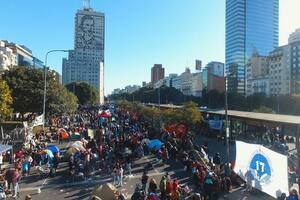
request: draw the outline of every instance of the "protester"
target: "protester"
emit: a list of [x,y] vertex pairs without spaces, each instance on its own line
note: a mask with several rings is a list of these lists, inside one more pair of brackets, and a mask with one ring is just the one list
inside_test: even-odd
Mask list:
[[296,189],[292,189],[289,194],[289,196],[285,199],[288,200],[299,200],[299,196],[297,190]]
[[142,177],[141,181],[142,185],[142,189],[146,192],[147,192],[147,185],[149,176],[147,175],[147,171],[144,171]]

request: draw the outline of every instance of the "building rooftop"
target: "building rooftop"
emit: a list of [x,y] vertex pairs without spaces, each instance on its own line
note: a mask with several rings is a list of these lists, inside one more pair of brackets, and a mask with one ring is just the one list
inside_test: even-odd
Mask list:
[[[289,124],[300,125],[300,116],[291,115],[271,114],[264,113],[250,112],[232,110],[228,110],[228,116],[232,117],[248,119],[263,121],[267,122],[284,123]],[[203,112],[210,114],[225,115],[225,110],[217,110],[203,109],[199,109]],[[183,107],[170,104],[161,104],[160,107],[163,108],[170,108],[177,109]],[[157,104],[146,104],[149,106],[157,106]]]
[[[240,118],[250,119],[264,121],[280,123],[295,124],[299,124],[300,126],[300,116],[289,115],[273,114],[264,113],[248,112],[242,111],[228,110],[228,116]],[[225,110],[219,110],[215,111],[205,109],[201,111],[211,114],[225,115]]]

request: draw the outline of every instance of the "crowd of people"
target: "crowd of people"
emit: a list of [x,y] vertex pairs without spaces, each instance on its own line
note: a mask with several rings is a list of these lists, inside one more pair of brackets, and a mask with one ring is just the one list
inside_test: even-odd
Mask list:
[[[212,154],[206,141],[200,146],[193,143],[195,136],[187,134],[181,138],[177,138],[176,134],[166,130],[153,138],[144,122],[140,121],[126,109],[115,106],[101,107],[99,113],[99,107],[80,108],[76,114],[68,116],[61,116],[51,119],[49,123],[50,129],[48,133],[43,131],[29,139],[28,145],[23,147],[21,151],[14,155],[12,161],[14,167],[0,173],[1,192],[5,194],[11,191],[12,195],[16,197],[19,192],[19,183],[22,176],[28,176],[32,171],[38,171],[41,177],[47,176],[51,177],[55,175],[60,162],[65,161],[69,164],[68,176],[72,181],[81,180],[89,180],[95,173],[104,176],[111,176],[113,185],[117,187],[123,187],[125,177],[133,177],[132,170],[136,160],[145,156],[154,157],[155,163],[147,163],[144,167],[144,171],[140,183],[136,187],[134,193],[131,197],[132,200],[178,200],[190,198],[197,200],[211,200],[218,199],[222,194],[227,193],[234,187],[238,187],[245,183],[233,170],[231,164],[224,164],[222,157],[219,153]],[[166,173],[161,179],[157,180],[147,173],[158,164],[171,164],[180,163],[190,181],[183,183]],[[73,144],[64,151],[50,151],[47,142],[55,142],[62,144],[67,141]],[[147,145],[153,139],[158,139],[163,143],[160,147],[151,148]],[[297,195],[297,191],[292,191],[287,200],[293,199]],[[80,136],[73,142],[70,133],[76,133]],[[117,198],[124,200],[124,194],[120,193]],[[87,130],[94,130],[92,136]],[[253,189],[246,187],[248,192]],[[63,135],[68,132],[68,137]]]

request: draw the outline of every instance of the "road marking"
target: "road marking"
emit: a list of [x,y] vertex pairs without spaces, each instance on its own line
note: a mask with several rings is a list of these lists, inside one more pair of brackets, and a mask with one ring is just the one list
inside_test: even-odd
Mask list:
[[[43,185],[42,183],[41,187],[37,187],[21,188],[21,191],[28,191],[42,189],[57,188],[66,187],[70,187],[84,185],[88,183],[91,184],[101,184],[105,183],[112,182],[112,178],[110,176],[110,178],[95,180],[90,181],[86,181],[72,182],[59,184],[53,185],[47,185],[47,187],[44,187],[46,182],[47,180],[48,182],[48,178],[45,179]],[[157,172],[153,173],[150,173],[147,175],[152,176],[163,175],[167,172]],[[184,171],[184,169],[176,169],[178,170],[174,170],[169,173],[170,175],[174,173],[174,174],[180,172]],[[131,177],[131,179],[135,179],[143,177],[142,176],[142,174],[138,174],[133,177]]]
[[20,188],[20,192],[33,191],[38,190],[41,188],[39,187],[29,187],[27,188]]

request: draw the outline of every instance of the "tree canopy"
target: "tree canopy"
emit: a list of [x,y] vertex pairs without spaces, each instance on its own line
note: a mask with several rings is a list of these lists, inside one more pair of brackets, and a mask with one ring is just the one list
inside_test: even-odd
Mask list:
[[143,120],[147,124],[152,127],[153,130],[159,131],[161,125],[163,124],[167,125],[174,124],[179,124],[184,123],[189,129],[194,130],[203,120],[202,114],[197,107],[197,104],[193,102],[189,102],[185,103],[181,109],[166,109],[160,110],[160,108],[143,106],[138,104],[122,100],[123,101],[118,101],[118,105],[123,108],[131,112],[138,114],[139,118]]
[[11,106],[13,101],[9,87],[5,81],[0,77],[0,122],[7,118],[12,112],[12,110]]
[[[4,73],[3,78],[7,83],[12,92],[13,102],[12,106],[15,112],[21,113],[22,115],[29,112],[32,113],[42,113],[43,109],[43,101],[44,81],[43,70],[30,67],[22,67],[18,66]],[[47,84],[46,107],[46,115],[52,115],[75,111],[77,108],[77,101],[76,97],[71,94],[61,85],[56,81],[53,74],[49,73],[47,76]]]
[[71,92],[77,96],[79,104],[82,105],[89,105],[98,104],[99,102],[99,93],[95,87],[86,82],[82,81],[78,82],[73,82],[69,84],[66,85],[66,88]]

